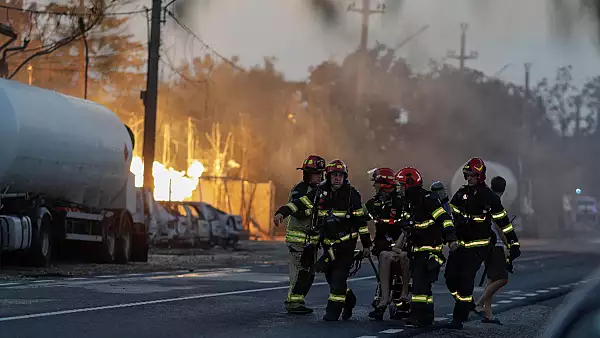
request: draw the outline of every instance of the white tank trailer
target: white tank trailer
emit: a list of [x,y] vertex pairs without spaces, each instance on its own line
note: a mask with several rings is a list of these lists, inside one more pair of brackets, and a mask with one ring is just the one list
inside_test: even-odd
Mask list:
[[0,252],[21,252],[34,265],[43,266],[49,263],[54,252],[72,241],[89,242],[83,246],[102,262],[147,261],[147,231],[144,225],[132,222],[137,202],[133,175],[130,171],[134,142],[133,134],[112,111],[97,103],[26,85],[10,80],[0,79]]

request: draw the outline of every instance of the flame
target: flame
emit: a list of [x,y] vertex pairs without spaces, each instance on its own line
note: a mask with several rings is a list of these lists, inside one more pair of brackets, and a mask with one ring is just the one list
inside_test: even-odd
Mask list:
[[[190,165],[186,172],[182,171],[178,171],[170,167],[168,168],[161,163],[156,161],[153,164],[154,188],[154,199],[157,201],[182,201],[186,199],[191,198],[193,193],[197,188],[199,179],[205,171],[203,164],[195,159]],[[143,187],[143,162],[141,158],[137,156],[133,156],[130,170],[135,176],[135,187]]]

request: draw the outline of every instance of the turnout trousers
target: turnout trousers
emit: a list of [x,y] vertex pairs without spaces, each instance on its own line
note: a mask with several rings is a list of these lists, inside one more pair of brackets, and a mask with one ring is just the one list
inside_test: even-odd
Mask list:
[[434,323],[434,305],[432,289],[432,285],[438,278],[440,269],[444,262],[437,253],[425,251],[411,253],[411,273],[413,282],[412,287],[412,296],[410,321],[422,325],[430,325]]
[[312,262],[309,266],[303,266],[302,262],[303,248],[300,252],[295,246],[289,246],[289,254],[290,258],[289,265],[289,274],[290,286],[285,303],[286,310],[290,311],[305,306],[305,298],[314,282],[315,276],[314,264],[316,260],[318,250],[312,250],[311,256]]
[[463,323],[468,320],[469,312],[474,308],[473,297],[473,292],[475,284],[475,277],[482,264],[485,259],[487,247],[482,247],[466,248],[461,246],[449,255],[445,272],[446,285],[455,299],[455,304],[453,312],[453,320]]
[[[356,246],[357,239],[352,239],[334,245],[334,252],[335,258],[326,265],[325,272],[325,276],[330,288],[330,294],[328,300],[326,311],[326,316],[334,318],[338,318],[344,309],[351,310],[356,304],[356,298],[351,290],[347,286],[347,278],[354,260],[354,250]],[[329,246],[325,246],[323,250],[328,250]]]

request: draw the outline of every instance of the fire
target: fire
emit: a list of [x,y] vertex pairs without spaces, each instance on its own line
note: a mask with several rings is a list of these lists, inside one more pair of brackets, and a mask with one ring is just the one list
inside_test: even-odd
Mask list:
[[[185,171],[178,171],[170,167],[168,168],[161,163],[156,161],[153,164],[154,188],[154,199],[157,201],[181,201],[192,197],[193,192],[197,188],[199,179],[202,175],[205,169],[201,162],[194,160],[187,170],[187,176]],[[137,156],[133,156],[130,170],[135,176],[135,187],[143,187],[143,162],[141,158]]]

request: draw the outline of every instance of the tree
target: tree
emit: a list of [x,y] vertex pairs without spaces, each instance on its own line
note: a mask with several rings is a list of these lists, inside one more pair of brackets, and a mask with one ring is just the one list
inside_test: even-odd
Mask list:
[[[80,3],[75,4],[75,0],[71,0],[65,5],[51,3],[42,9],[38,9],[37,3],[33,3],[26,9],[15,7],[8,8],[18,16],[22,16],[24,12],[31,15],[25,24],[20,20],[21,29],[29,25],[28,33],[19,32],[23,38],[32,42],[26,49],[8,54],[7,59],[12,66],[8,78],[14,78],[22,68],[34,59],[61,50],[60,55],[65,58],[69,58],[69,53],[65,48],[101,23],[106,16],[122,0],[91,0],[89,10],[82,10]],[[22,0],[18,4],[23,7]]]

